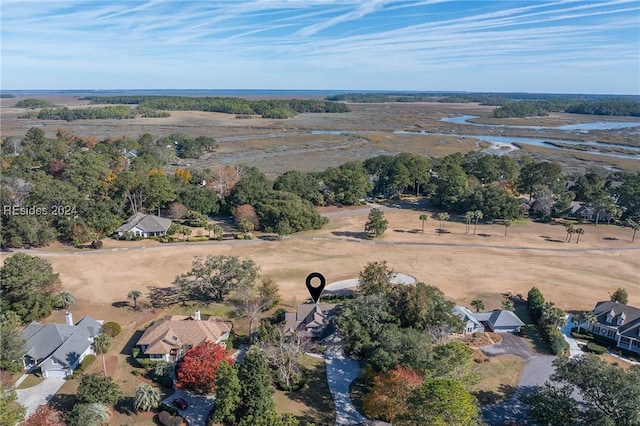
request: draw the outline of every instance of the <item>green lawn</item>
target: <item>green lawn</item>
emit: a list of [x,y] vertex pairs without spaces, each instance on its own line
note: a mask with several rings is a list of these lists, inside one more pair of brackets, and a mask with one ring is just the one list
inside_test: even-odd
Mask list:
[[29,374],[26,378],[16,389],[26,389],[35,386],[40,383],[44,380],[42,376],[41,375],[37,375],[32,373],[33,374]]
[[334,424],[335,416],[335,409],[326,378],[326,372],[324,360],[304,355],[301,360],[302,364],[308,371],[308,380],[305,386],[300,390],[293,392],[277,390],[274,396],[278,412],[291,412],[300,420],[302,425],[308,422],[312,422],[317,426],[329,426]]

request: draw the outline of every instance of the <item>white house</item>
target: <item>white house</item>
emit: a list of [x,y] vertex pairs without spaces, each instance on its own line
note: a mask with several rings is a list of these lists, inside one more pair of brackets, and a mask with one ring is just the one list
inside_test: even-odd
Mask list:
[[499,333],[512,332],[519,332],[524,323],[516,316],[514,312],[506,310],[497,310],[489,312],[472,312],[467,308],[463,306],[455,306],[454,313],[462,319],[465,325],[464,332],[466,334],[476,332],[482,332],[487,331]]
[[136,213],[128,219],[128,221],[117,229],[116,232],[118,236],[122,236],[128,234],[147,238],[153,236],[159,236],[166,235],[167,232],[172,223],[171,219],[161,217],[153,215],[148,215],[141,213]]
[[72,374],[74,370],[88,354],[94,354],[92,347],[93,338],[101,332],[102,323],[86,315],[79,323],[74,324],[72,314],[68,311],[65,316],[67,324],[41,324],[33,321],[22,332],[22,336],[25,340],[25,353],[22,358],[25,369],[40,368],[44,378],[55,377],[65,377]]

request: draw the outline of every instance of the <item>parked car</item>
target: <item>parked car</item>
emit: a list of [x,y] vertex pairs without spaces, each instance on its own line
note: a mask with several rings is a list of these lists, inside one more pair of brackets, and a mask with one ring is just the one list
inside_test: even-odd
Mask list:
[[172,405],[180,409],[180,410],[184,410],[188,408],[188,403],[182,398],[176,398],[172,401]]

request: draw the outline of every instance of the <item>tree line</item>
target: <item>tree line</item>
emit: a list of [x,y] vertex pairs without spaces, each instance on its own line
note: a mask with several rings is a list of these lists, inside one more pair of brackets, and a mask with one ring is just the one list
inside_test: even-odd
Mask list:
[[125,106],[109,106],[101,108],[83,108],[71,109],[65,106],[56,108],[44,108],[36,112],[30,112],[17,118],[24,119],[59,120],[69,121],[95,119],[133,119],[137,117],[147,117],[151,118],[170,117],[170,112],[154,110],[148,107],[138,108],[133,108]]
[[590,100],[592,101],[562,100],[532,101],[518,101],[506,103],[493,111],[491,117],[496,118],[546,116],[551,112],[561,112],[581,114],[612,116],[640,116],[640,101],[635,100],[617,99],[611,99],[609,100]]
[[[574,200],[591,204],[601,218],[624,221],[631,227],[640,222],[640,172],[610,171],[603,168],[588,168],[585,173],[567,174],[559,164],[535,160],[527,156],[517,159],[474,152],[429,158],[412,154],[382,155],[359,162],[350,162],[318,172],[287,171],[272,181],[257,168],[238,165],[221,165],[213,169],[178,168],[172,173],[165,170],[177,157],[190,158],[213,152],[218,145],[213,138],[203,136],[193,137],[177,134],[159,138],[147,133],[134,140],[125,138],[98,140],[92,137],[82,138],[60,130],[54,139],[47,137],[41,128],[31,128],[20,142],[10,137],[2,140],[3,161],[2,188],[2,243],[6,246],[42,246],[56,240],[72,244],[83,244],[110,235],[131,215],[136,212],[161,213],[176,218],[218,215],[236,216],[237,222],[247,218],[256,229],[283,235],[321,227],[326,223],[313,206],[336,205],[359,205],[367,196],[393,198],[408,194],[428,197],[434,207],[454,213],[481,211],[483,220],[514,219],[527,213],[537,219],[548,220],[569,211]],[[517,198],[521,194],[527,194],[529,203]]]
[[110,97],[88,96],[81,100],[89,100],[94,104],[137,104],[139,108],[147,108],[152,110],[171,111],[208,111],[240,115],[259,115],[265,118],[288,118],[298,113],[342,113],[349,112],[348,107],[343,103],[321,100],[303,100],[299,99],[281,100],[251,100],[239,98],[221,97],[193,97],[171,96],[114,96]]

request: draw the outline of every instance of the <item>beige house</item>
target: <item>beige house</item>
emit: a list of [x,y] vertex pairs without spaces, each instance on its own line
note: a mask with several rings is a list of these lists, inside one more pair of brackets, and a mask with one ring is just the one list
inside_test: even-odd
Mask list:
[[201,316],[200,311],[196,311],[194,316],[183,316],[177,315],[169,316],[155,322],[147,328],[136,344],[140,349],[142,355],[153,360],[164,360],[170,362],[175,362],[181,358],[187,350],[204,342],[208,341],[221,344],[229,338],[232,327],[232,323],[220,317],[210,316]]

